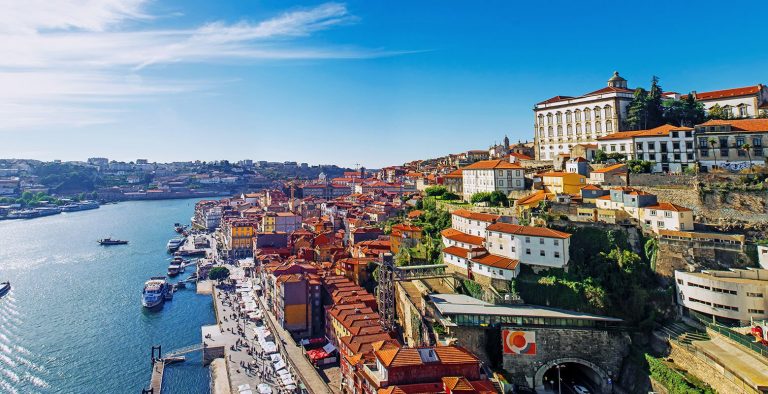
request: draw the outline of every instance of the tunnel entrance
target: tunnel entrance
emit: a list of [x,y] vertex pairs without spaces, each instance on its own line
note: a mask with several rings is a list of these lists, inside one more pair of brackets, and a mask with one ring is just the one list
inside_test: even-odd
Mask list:
[[560,359],[551,361],[540,368],[537,372],[535,378],[536,391],[572,394],[601,393],[610,392],[609,378],[605,372],[598,366],[588,361],[579,359],[567,358],[569,359]]

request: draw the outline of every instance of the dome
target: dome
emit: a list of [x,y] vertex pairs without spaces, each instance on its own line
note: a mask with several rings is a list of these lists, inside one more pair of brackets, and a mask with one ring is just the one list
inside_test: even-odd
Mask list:
[[625,81],[627,80],[620,76],[618,71],[614,71],[613,76],[607,81]]
[[608,86],[610,87],[623,88],[627,88],[627,80],[623,78],[619,75],[618,71],[614,71],[613,75],[607,82]]

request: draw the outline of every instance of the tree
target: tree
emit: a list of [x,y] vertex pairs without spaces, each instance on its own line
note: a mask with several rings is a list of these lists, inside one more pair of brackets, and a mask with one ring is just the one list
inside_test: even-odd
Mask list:
[[630,160],[626,162],[628,170],[632,173],[649,173],[651,169],[653,163],[649,161],[639,160]]
[[444,195],[447,191],[446,187],[444,186],[430,186],[432,187],[427,187],[425,190],[425,194],[428,196],[440,196]]
[[708,119],[731,119],[731,112],[725,109],[718,104],[716,104],[708,109],[707,114]]
[[446,192],[442,195],[442,199],[447,201],[458,200],[460,199],[460,196],[458,194],[451,192]]
[[219,281],[226,279],[229,277],[230,273],[229,269],[225,267],[221,266],[216,266],[218,267],[214,267],[210,270],[208,275],[209,279]]
[[493,191],[492,193],[491,191],[489,198],[489,202],[491,206],[508,206],[508,197],[503,192],[499,191]]
[[607,154],[602,150],[598,149],[595,153],[593,160],[596,163],[602,163],[606,161],[607,159]]
[[663,92],[661,87],[659,84],[659,77],[654,76],[651,83],[651,87],[646,100],[646,123],[643,129],[651,129],[663,125],[664,123],[662,100],[662,96]]
[[715,160],[715,167],[717,167],[717,154],[715,148],[716,144],[717,146],[717,141],[714,137],[710,137],[708,140],[709,145],[712,147],[714,162]]
[[486,192],[480,192],[473,194],[470,199],[471,203],[475,204],[483,202],[489,202],[490,200],[490,193]]
[[640,130],[647,122],[647,110],[648,92],[642,88],[637,88],[634,93],[632,100],[627,108],[627,112],[626,125],[629,130]]
[[703,123],[706,119],[706,115],[703,103],[696,100],[693,94],[688,94],[683,100],[683,105],[684,115],[679,125],[682,126],[692,127],[698,124]]
[[752,147],[749,143],[745,143],[739,148],[745,151],[748,157],[749,162],[750,174],[752,171],[752,166],[753,166],[751,157],[751,153],[750,151]]

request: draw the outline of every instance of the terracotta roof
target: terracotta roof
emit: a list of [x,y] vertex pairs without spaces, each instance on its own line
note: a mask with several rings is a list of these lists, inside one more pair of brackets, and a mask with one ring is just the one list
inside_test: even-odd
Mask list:
[[467,350],[459,346],[436,346],[434,350],[440,360],[444,364],[458,364],[478,362],[480,361]]
[[552,171],[554,172],[547,172],[539,174],[540,176],[545,177],[561,177],[569,175],[569,173],[565,172],[556,172]]
[[630,139],[646,130],[637,130],[635,131],[628,131],[618,132],[601,137],[600,137],[595,140],[602,141],[615,140],[626,139]]
[[568,96],[562,96],[558,95],[551,98],[538,103],[536,104],[547,104],[556,102],[561,101],[563,101],[575,98],[576,97]]
[[398,232],[404,231],[407,232],[421,232],[422,228],[417,226],[401,223],[394,225],[392,227],[393,232],[397,231]]
[[447,390],[455,391],[454,390],[460,391],[464,391],[475,390],[470,383],[466,378],[462,377],[443,377],[442,380]]
[[605,196],[601,196],[596,199],[603,200],[610,200],[611,198],[611,196],[609,195],[603,195]]
[[461,178],[462,176],[462,171],[461,169],[457,169],[446,175],[443,177],[457,178]]
[[680,126],[676,126],[668,124],[665,124],[652,129],[645,130],[641,130],[641,133],[635,137],[645,137],[664,136],[668,135],[672,131],[692,131],[694,128]]
[[495,160],[485,160],[476,162],[468,166],[463,168],[464,171],[469,170],[476,170],[499,169],[522,169],[523,167],[518,164],[509,162],[509,161],[499,159]]
[[[419,352],[419,348],[393,347],[383,348],[376,351],[376,354],[384,366],[390,368],[419,366],[425,364]],[[466,350],[457,346],[437,346],[429,349],[433,350],[437,358],[436,363],[444,364],[459,364],[478,363],[478,359]]]
[[452,255],[463,258],[466,258],[470,250],[456,246],[450,246],[443,249],[443,252]]
[[446,238],[454,241],[469,244],[481,246],[485,240],[482,237],[470,235],[459,231],[452,228],[448,228],[441,231],[441,235]]
[[546,200],[547,196],[546,192],[542,190],[539,190],[527,196],[525,196],[515,201],[515,205],[529,205],[535,203],[537,203],[541,201]]
[[421,383],[401,385],[393,385],[386,388],[378,389],[378,394],[436,394],[440,393],[441,394],[445,392],[442,382],[440,383]]
[[732,131],[763,132],[768,132],[768,119],[734,119],[732,120],[711,120],[699,125],[700,126],[730,125]]
[[481,221],[488,222],[492,222],[499,219],[501,217],[498,215],[490,214],[470,211],[462,209],[458,209],[451,212],[452,215],[456,215],[464,218]]
[[487,254],[481,257],[472,258],[471,260],[476,263],[488,266],[502,269],[513,270],[518,266],[519,262],[518,260],[508,258],[492,254]]
[[720,90],[705,92],[699,92],[695,93],[696,100],[709,100],[730,97],[736,97],[740,96],[756,94],[759,92],[760,86],[756,85],[752,86],[736,88]]
[[623,167],[626,169],[626,165],[623,163],[618,163],[616,164],[592,171],[592,173],[605,173],[613,171],[619,169]]
[[581,189],[582,190],[603,190],[602,188],[596,185],[590,184]]
[[533,158],[527,155],[519,153],[513,152],[512,152],[508,155],[510,156],[518,158],[520,160],[533,160]]
[[577,157],[572,159],[569,161],[576,162],[587,162],[589,161],[582,157]]
[[652,209],[668,211],[684,212],[691,211],[691,209],[677,205],[672,203],[665,202],[661,202],[656,205],[643,207],[645,209]]
[[609,93],[619,92],[630,93],[634,92],[634,90],[626,88],[615,87],[611,87],[609,86],[586,94],[583,96],[589,96],[602,94]]
[[555,238],[566,239],[571,237],[571,234],[543,227],[522,226],[508,223],[495,223],[487,227],[487,231],[495,231],[510,234]]

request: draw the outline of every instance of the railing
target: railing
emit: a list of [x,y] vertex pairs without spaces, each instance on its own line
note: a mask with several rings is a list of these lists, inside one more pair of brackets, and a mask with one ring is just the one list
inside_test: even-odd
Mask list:
[[728,327],[712,321],[705,316],[699,314],[691,311],[690,316],[697,320],[707,328],[739,344],[764,357],[768,358],[768,346],[762,344],[749,339],[751,337],[737,332]]

